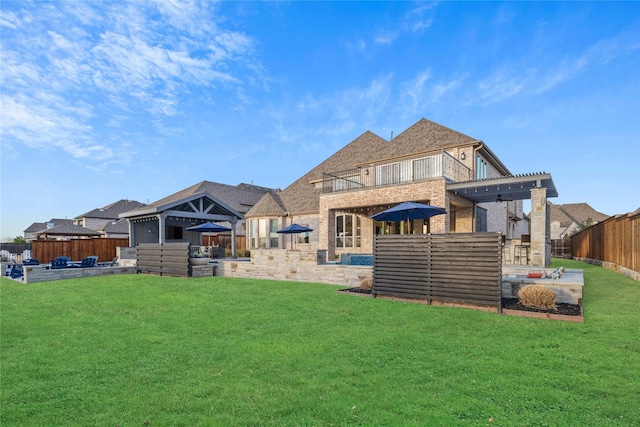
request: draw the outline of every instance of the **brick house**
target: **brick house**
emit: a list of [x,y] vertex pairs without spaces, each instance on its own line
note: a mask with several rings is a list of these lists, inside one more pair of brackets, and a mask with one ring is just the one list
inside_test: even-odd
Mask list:
[[[529,232],[528,222],[522,210],[522,200],[532,198],[532,228],[541,229],[535,242],[532,235],[532,262],[546,264],[547,240],[546,197],[558,197],[550,175],[545,173],[513,175],[484,142],[423,118],[390,141],[368,130],[283,190],[265,194],[246,214],[248,248],[296,248],[314,250],[325,249],[330,260],[343,253],[372,253],[375,234],[405,234],[409,228],[415,233],[436,233],[488,231],[501,231],[509,240]],[[369,216],[405,201],[413,201],[446,208],[447,214],[434,217],[426,221],[414,221],[411,227],[403,223],[375,222]],[[299,234],[293,242],[276,231],[292,223],[309,226],[314,232]],[[536,259],[536,247],[540,259]]]

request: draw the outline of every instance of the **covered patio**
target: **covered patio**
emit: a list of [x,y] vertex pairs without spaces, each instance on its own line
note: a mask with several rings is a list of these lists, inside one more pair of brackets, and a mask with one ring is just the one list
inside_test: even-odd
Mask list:
[[[453,194],[478,203],[496,202],[531,199],[531,224],[530,241],[527,246],[527,261],[530,253],[530,266],[546,267],[551,261],[550,226],[547,205],[547,198],[559,196],[550,174],[545,172],[535,173],[447,184],[447,191]],[[520,245],[525,246],[526,242],[520,241]]]
[[205,191],[184,197],[146,206],[140,209],[120,214],[120,218],[127,218],[129,225],[130,246],[134,247],[139,243],[168,243],[187,242],[193,245],[202,245],[202,233],[195,231],[188,231],[187,228],[208,222],[228,224],[231,229],[232,255],[235,259],[237,255],[236,238],[236,226],[239,220],[245,219],[243,215],[209,193]]

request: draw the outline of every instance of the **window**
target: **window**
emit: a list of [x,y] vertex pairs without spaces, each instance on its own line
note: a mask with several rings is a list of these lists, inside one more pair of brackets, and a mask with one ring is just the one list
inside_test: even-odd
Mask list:
[[476,208],[476,232],[486,232],[487,230],[487,210],[483,208],[477,207]]
[[259,219],[252,219],[248,220],[248,233],[249,231],[248,241],[251,249],[279,248],[279,236],[277,233],[279,224],[278,219],[271,219],[261,218]]
[[392,184],[400,182],[400,163],[393,163],[391,164],[383,165],[376,167],[376,185],[383,185]]
[[485,160],[483,159],[478,155],[476,161],[476,178],[479,179],[483,179],[487,178],[487,164]]
[[361,220],[357,215],[351,214],[341,214],[336,216],[336,247],[338,248],[361,247]]
[[[298,241],[298,244],[308,244],[309,242],[309,232],[306,232],[302,233],[298,233],[297,237]],[[310,228],[309,227],[309,225],[307,224],[299,224],[301,225],[304,227]]]
[[271,219],[269,220],[270,224],[270,248],[278,248],[278,245],[279,237],[277,233],[278,229],[278,220],[276,219]]
[[165,228],[165,239],[168,240],[181,240],[183,237],[183,227],[167,226]]

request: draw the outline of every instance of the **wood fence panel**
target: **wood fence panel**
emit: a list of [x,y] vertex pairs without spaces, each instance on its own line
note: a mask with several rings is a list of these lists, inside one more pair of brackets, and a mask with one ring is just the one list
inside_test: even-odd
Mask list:
[[141,243],[136,246],[136,254],[138,270],[141,273],[183,277],[189,277],[189,242],[181,242],[179,243],[167,243],[163,244],[157,243]]
[[47,263],[59,256],[69,256],[73,261],[78,261],[89,256],[98,256],[98,262],[108,262],[113,260],[116,256],[116,247],[129,247],[129,238],[98,238],[96,239],[47,240],[36,240],[32,241],[32,258],[37,259],[42,263]]
[[609,262],[640,273],[640,214],[628,214],[615,216],[588,228],[571,237],[572,257],[589,259]]
[[374,243],[373,294],[416,299],[432,300],[493,306],[500,310],[501,304],[502,247],[500,233],[454,233],[450,234],[416,235],[388,235],[376,236]]

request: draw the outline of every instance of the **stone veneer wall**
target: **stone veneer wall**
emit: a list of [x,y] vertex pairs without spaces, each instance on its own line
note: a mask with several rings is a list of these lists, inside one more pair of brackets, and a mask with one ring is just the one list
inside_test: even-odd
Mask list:
[[358,287],[363,279],[372,277],[372,266],[351,266],[335,264],[318,264],[318,255],[317,251],[293,250],[252,250],[250,262],[224,259],[219,261],[216,271],[216,276],[249,278],[320,283]]
[[23,266],[24,275],[23,279],[24,283],[32,283],[50,281],[98,276],[118,274],[137,274],[137,267],[124,267],[120,266],[110,267],[80,268],[49,269],[39,266]]

